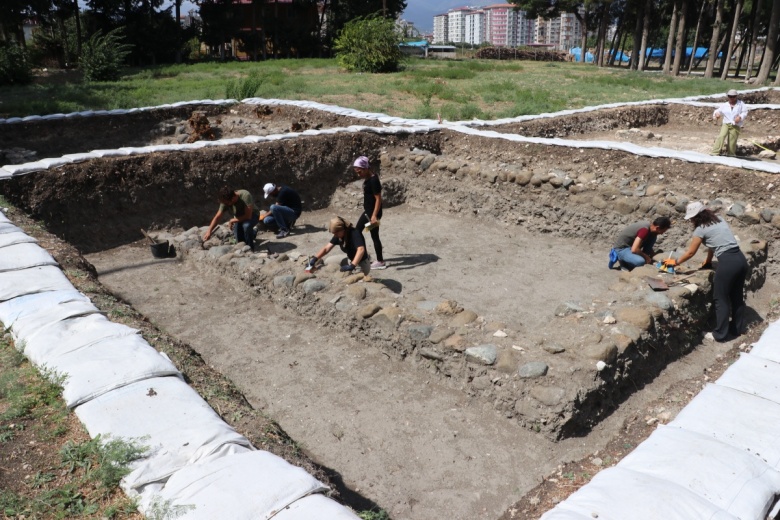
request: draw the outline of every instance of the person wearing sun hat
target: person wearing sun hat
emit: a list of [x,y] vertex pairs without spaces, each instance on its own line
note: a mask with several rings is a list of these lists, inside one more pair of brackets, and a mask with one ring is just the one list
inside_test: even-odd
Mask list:
[[692,223],[694,229],[689,249],[671,264],[678,265],[693,257],[701,245],[708,248],[706,258],[700,269],[712,268],[713,255],[717,260],[713,285],[716,319],[715,329],[707,336],[720,342],[739,336],[745,328],[745,305],[743,289],[748,269],[747,261],[739,246],[735,237],[727,223],[701,202],[696,201],[688,204],[684,218]]
[[748,112],[747,108],[743,101],[737,98],[738,94],[736,90],[732,89],[727,92],[727,102],[723,103],[717,107],[713,113],[713,119],[717,121],[718,119],[723,118],[720,131],[710,155],[720,155],[723,145],[725,139],[728,139],[728,149],[727,154],[735,157],[738,138]]

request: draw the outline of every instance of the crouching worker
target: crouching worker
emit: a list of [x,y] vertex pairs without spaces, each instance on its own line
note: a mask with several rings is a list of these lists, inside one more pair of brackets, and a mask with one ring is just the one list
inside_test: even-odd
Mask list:
[[225,185],[218,193],[219,208],[203,237],[204,241],[208,240],[219,223],[225,212],[229,207],[233,215],[228,223],[238,243],[243,242],[254,251],[255,227],[259,221],[259,215],[252,196],[247,190],[234,190]]
[[671,226],[671,220],[666,217],[658,217],[652,223],[648,221],[641,221],[627,226],[618,236],[610,253],[609,269],[612,269],[615,263],[619,263],[622,268],[629,270],[652,263],[653,248],[659,235],[665,233]]
[[370,271],[370,258],[366,250],[366,244],[362,233],[354,227],[351,223],[340,217],[332,218],[329,224],[329,231],[333,236],[329,243],[319,250],[316,255],[310,258],[307,265],[306,270],[310,271],[314,269],[317,262],[330,252],[337,244],[347,256],[349,262],[339,268],[341,272],[351,272],[356,268],[360,268],[364,275],[368,275]]

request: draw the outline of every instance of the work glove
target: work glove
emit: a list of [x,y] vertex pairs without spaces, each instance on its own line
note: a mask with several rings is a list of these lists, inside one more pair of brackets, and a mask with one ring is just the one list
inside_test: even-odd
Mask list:
[[704,270],[713,269],[713,266],[711,262],[706,262],[706,261],[702,263],[700,267],[700,270]]
[[312,256],[308,261],[307,265],[307,269],[313,269],[316,264],[318,260],[316,256]]
[[670,259],[667,259],[663,260],[662,264],[668,267],[673,267],[677,265],[677,261],[674,259],[668,258]]
[[355,266],[353,264],[349,263],[341,267],[340,270],[342,272],[350,272],[354,270],[355,268]]

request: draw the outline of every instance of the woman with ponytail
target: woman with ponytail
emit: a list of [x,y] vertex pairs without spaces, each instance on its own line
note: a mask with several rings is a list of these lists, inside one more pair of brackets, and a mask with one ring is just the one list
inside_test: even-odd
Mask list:
[[356,268],[360,268],[364,275],[368,275],[371,269],[370,258],[366,250],[366,245],[362,233],[349,222],[341,217],[334,217],[329,223],[329,231],[333,236],[329,243],[319,250],[316,255],[310,258],[307,264],[306,270],[310,271],[314,269],[318,261],[327,255],[337,244],[345,254],[346,253],[348,262],[340,267],[340,271],[345,272],[351,272]]

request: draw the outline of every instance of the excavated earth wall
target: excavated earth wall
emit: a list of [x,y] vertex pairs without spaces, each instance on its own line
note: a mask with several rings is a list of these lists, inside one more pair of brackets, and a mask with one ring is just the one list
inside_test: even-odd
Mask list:
[[[348,204],[341,189],[354,179],[349,172],[353,157],[367,152],[380,166],[388,206],[404,203],[469,219],[482,219],[540,234],[551,234],[583,242],[594,236],[606,240],[629,222],[666,214],[677,222],[667,240],[682,245],[690,234],[681,218],[688,200],[703,199],[721,211],[738,233],[751,266],[750,290],[759,289],[768,275],[777,274],[777,261],[766,241],[778,238],[780,211],[772,194],[772,176],[723,167],[638,157],[621,152],[544,147],[445,131],[385,137],[363,132],[301,138],[276,142],[96,160],[23,176],[0,185],[5,196],[43,222],[47,228],[88,253],[137,240],[139,228],[176,229],[213,211],[213,193],[225,183],[260,193],[267,178],[299,188],[308,210]],[[710,312],[712,272],[697,272],[683,284],[661,294],[650,290],[644,277],[659,274],[649,267],[621,274],[615,284],[588,301],[562,301],[546,330],[530,331],[519,345],[485,344],[483,337],[491,322],[451,300],[429,307],[361,275],[343,276],[332,262],[313,275],[301,273],[305,258],[296,254],[273,257],[215,241],[202,245],[197,227],[171,238],[188,259],[236,276],[279,304],[323,326],[346,322],[352,335],[397,358],[406,358],[473,396],[478,397],[521,425],[557,438],[579,434],[591,427],[672,360],[683,355],[699,343]]]

